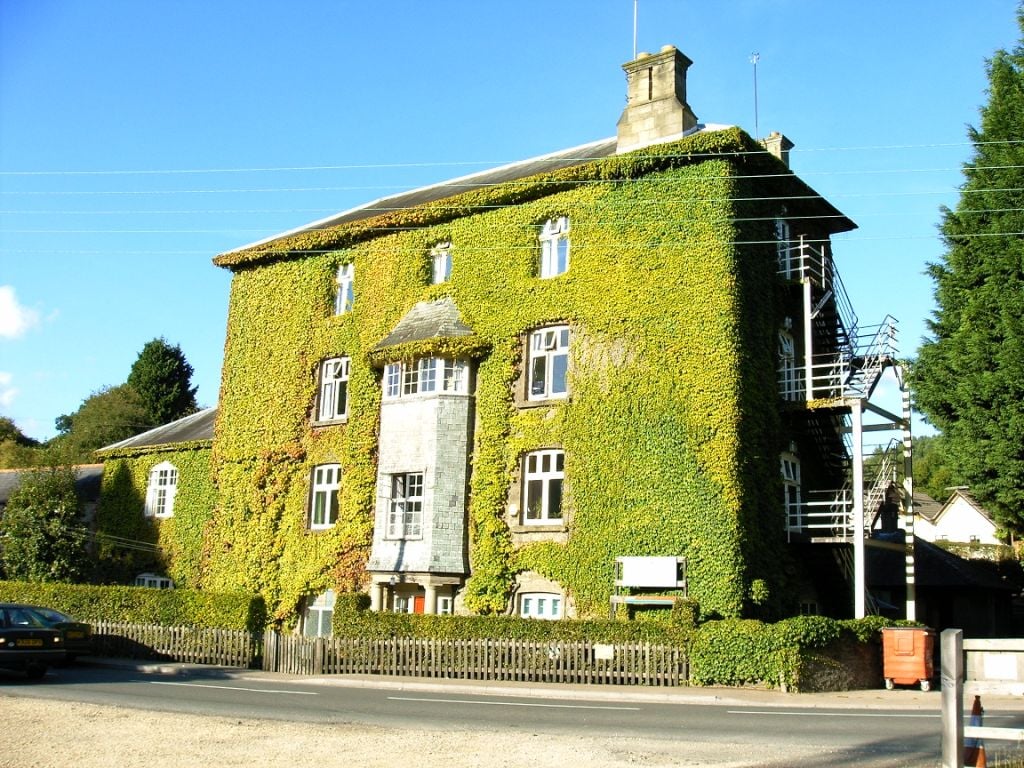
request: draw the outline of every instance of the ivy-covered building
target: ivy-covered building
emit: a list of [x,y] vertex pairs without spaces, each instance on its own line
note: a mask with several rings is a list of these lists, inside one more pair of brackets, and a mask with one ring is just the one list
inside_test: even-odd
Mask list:
[[[758,142],[738,128],[700,123],[686,101],[687,57],[670,47],[627,63],[628,100],[614,137],[382,199],[215,257],[233,275],[216,432],[207,455],[210,487],[189,511],[190,552],[175,548],[169,568],[179,581],[214,590],[258,590],[281,621],[301,616],[313,632],[339,591],[368,591],[376,611],[507,613],[543,617],[607,614],[617,557],[666,556],[684,561],[687,589],[706,616],[795,611],[812,581],[792,556],[793,542],[814,539],[810,493],[850,481],[850,452],[842,442],[855,398],[868,399],[873,389],[844,320],[829,238],[855,225],[788,170],[789,141],[777,134]],[[846,364],[846,374],[823,385],[818,364],[826,359]],[[833,528],[824,538],[845,547],[852,540]],[[148,463],[135,476],[154,478]]]

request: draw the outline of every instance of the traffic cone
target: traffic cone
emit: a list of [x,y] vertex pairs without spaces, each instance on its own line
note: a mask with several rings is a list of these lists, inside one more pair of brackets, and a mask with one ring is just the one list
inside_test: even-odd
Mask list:
[[[987,768],[987,763],[984,744],[983,740],[978,738],[965,738],[964,761],[965,767],[976,768]],[[983,725],[984,710],[981,704],[980,696],[976,694],[972,707],[970,725],[979,727]]]

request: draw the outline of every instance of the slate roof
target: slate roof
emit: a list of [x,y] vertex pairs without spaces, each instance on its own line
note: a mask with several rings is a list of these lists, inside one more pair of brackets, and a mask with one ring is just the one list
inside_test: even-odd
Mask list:
[[[103,468],[102,464],[75,465],[76,480],[75,488],[80,500],[85,503],[96,502],[99,497]],[[20,484],[22,475],[33,470],[29,469],[2,469],[0,473],[0,507],[5,506],[11,494]]]
[[[374,200],[356,207],[223,253],[217,257],[244,250],[298,234],[370,218],[389,212],[411,208],[473,190],[496,185],[587,163],[593,160],[609,157],[616,153],[617,138],[612,137],[509,164]],[[693,131],[718,130],[724,127],[698,125]]]
[[944,506],[924,493],[915,491],[913,495],[913,508],[914,514],[918,515],[933,523]]
[[387,337],[376,345],[377,350],[412,342],[438,338],[471,336],[475,332],[463,323],[458,308],[449,296],[435,301],[418,303],[409,310]]
[[[1012,591],[1012,587],[1000,578],[988,562],[963,559],[921,538],[915,538],[915,579],[918,587],[952,588],[967,588]],[[903,585],[905,576],[905,555],[903,551],[867,547],[865,552],[867,577],[870,587]]]
[[116,451],[164,446],[172,444],[207,441],[213,441],[217,407],[211,407],[169,423],[99,449],[96,453],[103,454]]

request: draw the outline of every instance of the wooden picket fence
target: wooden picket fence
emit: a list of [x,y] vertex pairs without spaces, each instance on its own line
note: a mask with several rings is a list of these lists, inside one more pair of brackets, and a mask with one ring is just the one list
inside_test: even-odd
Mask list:
[[237,667],[249,667],[253,665],[261,646],[260,635],[242,630],[231,630],[196,627],[173,627],[112,622],[98,622],[93,624],[93,654],[101,656],[155,660]]
[[93,651],[94,655],[250,668],[301,675],[345,674],[350,675],[380,675],[489,681],[506,681],[621,685],[676,686],[687,684],[688,666],[684,648],[644,643],[601,644],[588,641],[532,641],[508,639],[483,639],[469,640],[399,637],[373,638],[329,637],[312,638],[274,632],[259,633],[237,630],[98,622],[94,624]]
[[264,670],[297,674],[348,674],[405,676],[473,680],[625,685],[670,686],[685,685],[688,678],[687,658],[683,648],[645,643],[603,644],[586,641],[557,641],[543,642],[507,639],[487,639],[467,640],[399,637],[375,638],[324,637],[312,638],[270,632],[264,635],[262,665]]

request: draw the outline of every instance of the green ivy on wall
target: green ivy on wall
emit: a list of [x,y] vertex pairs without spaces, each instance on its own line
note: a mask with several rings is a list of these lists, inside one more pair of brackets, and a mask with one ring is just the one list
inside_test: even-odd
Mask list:
[[[152,571],[166,574],[180,587],[199,587],[201,580],[205,529],[217,500],[210,465],[210,441],[175,444],[172,449],[160,450],[135,449],[105,453],[100,500],[96,515],[98,558],[101,575],[109,579],[129,581],[141,572]],[[144,517],[144,512],[149,472],[156,465],[166,461],[175,466],[178,478],[173,517],[161,519]]]
[[[373,530],[380,366],[388,359],[412,357],[426,349],[421,343],[382,352],[374,349],[416,302],[451,296],[476,336],[454,341],[450,352],[478,358],[468,530],[472,574],[463,592],[465,607],[477,613],[504,613],[517,572],[530,569],[563,585],[584,616],[605,612],[616,555],[682,555],[687,558],[690,590],[705,615],[732,617],[782,599],[785,561],[778,467],[780,432],[775,374],[775,333],[781,319],[771,219],[782,207],[766,196],[788,199],[790,212],[825,203],[805,201],[810,190],[737,129],[728,129],[468,193],[363,221],[296,235],[217,258],[233,275],[217,436],[211,458],[218,499],[203,536],[201,581],[204,588],[257,591],[279,621],[291,622],[302,599],[330,587],[343,592],[363,585]],[[570,536],[564,545],[512,533],[507,516],[511,481],[523,451],[560,444],[566,452]],[[511,393],[522,370],[522,338],[530,329],[564,321],[572,325],[570,399],[550,407],[516,408]],[[319,362],[341,353],[351,357],[348,423],[319,427],[312,422]],[[308,482],[313,465],[337,461],[343,472],[338,524],[329,531],[308,531]],[[536,277],[538,228],[549,218],[565,215],[572,221],[572,265],[565,275],[544,281]],[[338,265],[355,263],[355,306],[341,317],[332,315],[334,280]],[[428,250],[438,242],[452,242],[453,265],[450,281],[429,286]],[[770,183],[748,178],[757,173],[770,174]]]

